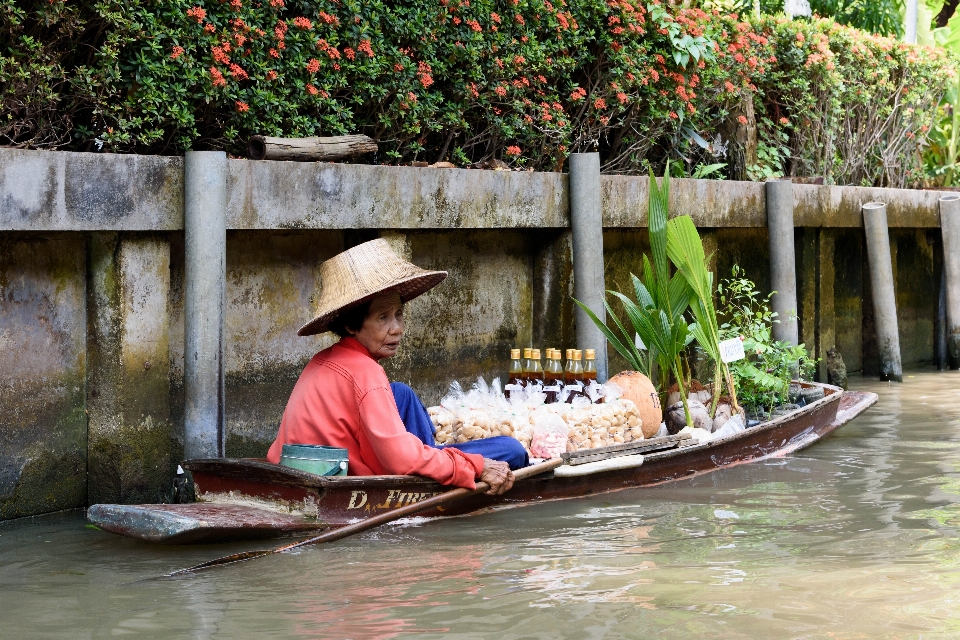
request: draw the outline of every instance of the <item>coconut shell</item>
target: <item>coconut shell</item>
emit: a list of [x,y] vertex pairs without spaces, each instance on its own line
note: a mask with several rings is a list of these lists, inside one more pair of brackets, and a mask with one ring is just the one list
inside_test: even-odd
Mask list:
[[637,406],[642,423],[642,431],[646,439],[655,435],[659,429],[663,416],[658,394],[656,389],[649,379],[641,373],[636,371],[624,371],[611,378],[608,383],[614,384],[622,390],[622,397],[631,400]]

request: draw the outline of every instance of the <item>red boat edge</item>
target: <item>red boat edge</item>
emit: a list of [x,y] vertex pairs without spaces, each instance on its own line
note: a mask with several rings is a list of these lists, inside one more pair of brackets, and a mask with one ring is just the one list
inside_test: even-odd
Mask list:
[[[152,542],[172,544],[228,541],[298,535],[349,524],[386,510],[396,509],[450,489],[428,479],[412,476],[369,476],[323,477],[269,463],[261,459],[224,459],[187,460],[182,466],[192,474],[197,499],[195,503],[167,505],[93,505],[87,510],[88,520],[105,531]],[[844,390],[820,383],[826,396],[799,410],[719,440],[619,459],[621,467],[573,476],[548,474],[520,481],[504,496],[477,495],[450,506],[421,513],[422,517],[460,515],[500,506],[514,506],[659,484],[761,459],[787,455],[810,445],[857,417],[878,400],[877,394]]]

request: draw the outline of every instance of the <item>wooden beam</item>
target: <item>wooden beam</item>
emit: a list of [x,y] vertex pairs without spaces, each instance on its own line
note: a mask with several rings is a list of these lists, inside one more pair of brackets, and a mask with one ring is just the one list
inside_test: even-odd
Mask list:
[[251,159],[260,160],[325,161],[341,159],[378,151],[377,143],[367,135],[352,135],[328,137],[294,138],[281,138],[262,136],[253,136],[248,143],[248,154]]

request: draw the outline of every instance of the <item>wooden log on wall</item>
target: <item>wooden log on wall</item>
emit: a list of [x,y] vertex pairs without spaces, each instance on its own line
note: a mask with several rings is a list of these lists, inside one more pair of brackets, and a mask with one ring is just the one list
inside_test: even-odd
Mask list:
[[377,143],[367,135],[352,135],[328,137],[294,138],[281,138],[262,136],[253,136],[248,143],[248,154],[251,159],[258,160],[328,161],[346,158],[377,151]]

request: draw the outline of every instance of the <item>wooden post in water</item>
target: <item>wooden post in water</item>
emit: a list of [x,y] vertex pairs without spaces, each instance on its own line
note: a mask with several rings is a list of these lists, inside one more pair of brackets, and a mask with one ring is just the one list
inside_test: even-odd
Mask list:
[[225,445],[224,416],[224,348],[227,158],[224,152],[208,151],[200,152],[186,152],[184,163],[184,220],[185,242],[184,303],[185,328],[184,379],[185,404],[184,409],[184,455],[186,459],[223,457]]
[[[593,311],[601,321],[605,321],[605,287],[604,278],[602,213],[599,153],[572,153],[569,158],[569,198],[572,239],[574,281],[574,297]],[[577,349],[596,349],[597,380],[604,383],[608,378],[607,349],[606,338],[581,308],[577,307],[575,316]]]
[[871,202],[862,206],[868,256],[870,279],[874,310],[876,337],[880,361],[880,380],[902,382],[902,369],[899,340],[896,301],[885,203]]
[[772,310],[776,312],[779,323],[773,325],[773,339],[795,345],[799,343],[797,319],[798,312],[797,295],[796,260],[794,240],[794,217],[793,184],[791,180],[776,179],[765,182],[765,190],[770,256],[771,286],[775,294],[772,299]]
[[960,369],[960,194],[943,195],[939,200],[940,218],[944,259],[943,267],[945,282],[947,358],[951,369]]

